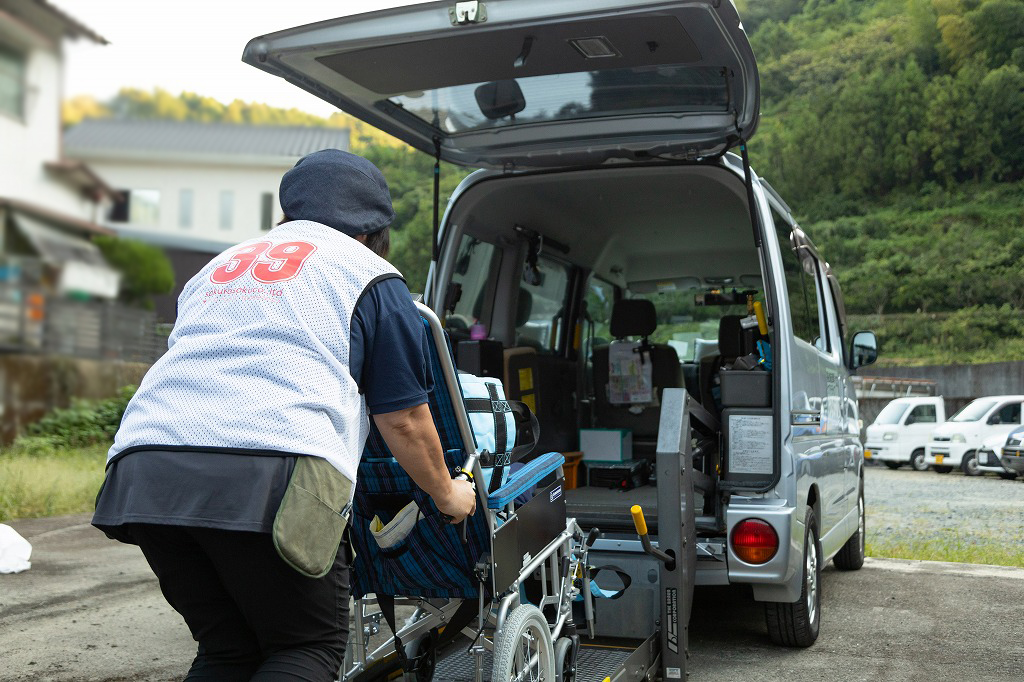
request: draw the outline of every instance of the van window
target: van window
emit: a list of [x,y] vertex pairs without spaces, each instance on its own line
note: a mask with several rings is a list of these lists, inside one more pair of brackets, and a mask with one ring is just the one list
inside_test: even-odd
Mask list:
[[937,423],[936,407],[933,405],[923,404],[915,407],[906,420],[905,424],[908,425],[918,423]]
[[810,259],[802,261],[790,243],[790,228],[776,213],[775,221],[786,281],[786,285],[793,325],[793,334],[825,352],[829,350],[827,335],[823,327],[820,312],[820,290],[818,286],[819,273],[816,263]]
[[458,291],[458,297],[453,306],[451,301],[446,301],[446,305],[451,306],[446,321],[446,326],[453,330],[463,329],[468,330],[471,325],[479,323],[487,325],[490,321],[494,287],[489,285],[497,276],[500,265],[501,252],[494,245],[464,234],[459,247],[451,280],[452,284],[449,291]]
[[591,326],[587,334],[592,334],[594,342],[599,345],[610,341],[610,321],[615,298],[615,286],[597,277],[591,277],[586,291],[586,314]]
[[1019,424],[1021,419],[1021,403],[1012,403],[1002,406],[990,419],[990,423],[995,424]]
[[570,267],[546,257],[542,253],[537,260],[537,272],[531,283],[521,279],[517,302],[516,319],[516,345],[530,346],[542,353],[555,353],[562,347],[566,332],[566,317],[568,292],[570,277]]

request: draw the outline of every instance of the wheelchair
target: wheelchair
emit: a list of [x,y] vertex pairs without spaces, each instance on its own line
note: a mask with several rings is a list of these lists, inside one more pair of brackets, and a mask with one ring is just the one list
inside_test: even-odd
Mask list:
[[[437,671],[439,650],[452,650],[444,664],[461,672],[438,672],[438,678],[501,682],[516,680],[573,681],[579,646],[578,626],[585,626],[593,637],[593,606],[587,552],[599,534],[595,528],[585,536],[575,519],[567,518],[563,481],[563,456],[557,452],[539,455],[511,474],[508,453],[490,453],[477,448],[447,336],[433,310],[416,303],[431,340],[429,356],[435,384],[429,403],[450,473],[473,480],[478,496],[476,513],[458,526],[450,524],[393,458],[373,424],[359,468],[356,494],[349,526],[354,551],[353,570],[354,623],[340,680],[349,682],[392,678],[400,670],[405,680],[431,680]],[[386,528],[411,509],[416,521],[398,541],[381,544],[373,529]],[[373,643],[383,637],[382,619],[391,630],[382,643]],[[399,623],[396,608],[412,614]],[[455,661],[461,648],[465,656]]]

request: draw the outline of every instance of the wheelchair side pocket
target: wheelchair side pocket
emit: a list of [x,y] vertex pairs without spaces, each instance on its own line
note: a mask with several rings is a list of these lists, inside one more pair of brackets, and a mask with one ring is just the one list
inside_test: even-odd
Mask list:
[[378,565],[382,579],[390,588],[389,594],[398,595],[441,597],[446,596],[460,596],[469,591],[475,591],[476,586],[468,566],[469,562],[464,548],[459,540],[456,527],[445,522],[435,513],[421,517],[405,538],[387,548],[378,548]]

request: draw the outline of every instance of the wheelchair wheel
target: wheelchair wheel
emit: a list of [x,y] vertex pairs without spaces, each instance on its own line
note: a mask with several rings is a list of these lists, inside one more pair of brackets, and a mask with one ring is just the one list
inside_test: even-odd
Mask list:
[[579,648],[577,638],[559,637],[554,646],[555,674],[555,678],[556,682],[575,682],[576,678],[576,673],[575,666]]
[[524,604],[512,610],[494,644],[494,662],[492,682],[555,682],[555,671],[554,650],[549,626],[541,611],[533,605]]

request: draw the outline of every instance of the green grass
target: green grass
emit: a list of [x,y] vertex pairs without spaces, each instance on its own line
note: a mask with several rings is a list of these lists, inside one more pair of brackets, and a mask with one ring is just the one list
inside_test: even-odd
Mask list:
[[1001,541],[995,538],[980,541],[976,538],[965,538],[954,532],[952,535],[934,536],[924,536],[912,539],[868,540],[866,547],[866,555],[877,558],[889,558],[997,565],[1024,568],[1024,545],[1019,538],[1006,538]]
[[0,452],[0,523],[12,519],[42,517],[93,511],[95,497],[103,481],[106,446],[94,446],[87,448],[57,450],[42,448],[34,450],[6,449]]

